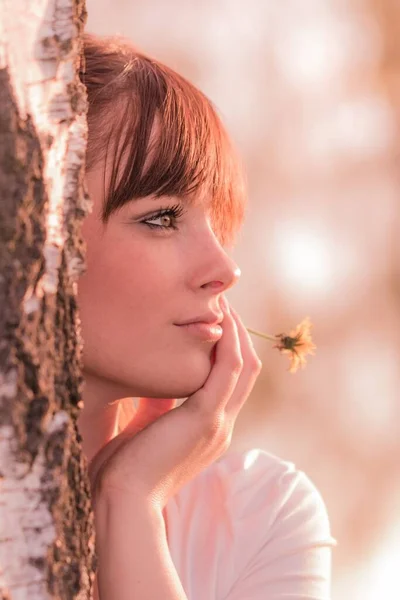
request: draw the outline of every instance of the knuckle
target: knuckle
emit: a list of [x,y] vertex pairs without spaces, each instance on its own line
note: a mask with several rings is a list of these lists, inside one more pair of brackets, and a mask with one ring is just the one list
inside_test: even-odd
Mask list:
[[218,411],[211,415],[208,421],[208,429],[212,436],[217,438],[222,435],[226,425],[225,420],[226,422],[224,411]]
[[203,423],[204,428],[207,441],[219,446],[222,440],[223,442],[225,437],[226,423],[226,419],[225,415],[223,411],[219,411],[212,413],[208,413],[204,415],[205,419]]
[[232,438],[232,428],[229,424],[225,417],[224,423],[214,430],[213,441],[214,444],[217,449],[217,451],[221,454],[227,450],[230,446]]
[[249,362],[249,366],[251,371],[257,374],[261,372],[262,367],[262,363],[258,356],[254,354],[250,358]]
[[230,427],[226,427],[223,435],[221,440],[221,444],[223,452],[224,452],[230,447],[232,439],[233,429]]
[[243,357],[239,354],[237,353],[232,356],[230,363],[230,370],[234,373],[238,375],[240,374],[243,368],[244,364]]

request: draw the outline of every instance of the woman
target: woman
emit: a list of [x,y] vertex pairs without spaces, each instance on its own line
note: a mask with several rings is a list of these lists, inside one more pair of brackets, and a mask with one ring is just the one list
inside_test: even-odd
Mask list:
[[[136,51],[128,40],[85,35],[81,78],[87,88],[89,105],[86,183],[94,208],[83,224],[87,270],[78,283],[78,297],[84,345],[84,405],[78,423],[89,465],[96,522],[96,540],[99,563],[94,595],[102,600],[186,600],[287,600],[328,600],[329,596],[332,537],[324,502],[312,482],[291,464],[263,451],[227,453],[236,417],[250,393],[262,367],[244,325],[225,297],[225,292],[238,281],[240,271],[227,252],[243,219],[245,196],[240,167],[226,133],[210,101],[190,83],[163,64]],[[140,397],[138,409],[127,418],[120,409]],[[177,407],[176,398],[187,399]]]

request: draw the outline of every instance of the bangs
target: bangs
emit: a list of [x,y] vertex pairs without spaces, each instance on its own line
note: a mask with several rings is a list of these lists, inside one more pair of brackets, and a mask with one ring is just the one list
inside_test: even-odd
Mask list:
[[[102,217],[105,224],[111,214],[133,199],[153,195],[158,198],[165,195],[182,197],[189,202],[194,202],[200,198],[208,198],[212,227],[222,246],[231,245],[244,217],[246,197],[242,166],[220,119],[210,100],[188,81],[164,65],[131,49],[131,55],[128,60],[125,49],[123,71],[107,87],[109,99],[113,95],[112,115],[108,120],[105,159],[111,151],[113,157],[109,185],[106,191]],[[101,91],[97,91],[97,102],[101,102]],[[90,97],[88,118],[90,136]]]

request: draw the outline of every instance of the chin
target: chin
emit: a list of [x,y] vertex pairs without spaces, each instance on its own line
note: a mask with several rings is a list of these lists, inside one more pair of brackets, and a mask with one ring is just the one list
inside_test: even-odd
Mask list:
[[190,360],[174,361],[174,364],[168,368],[164,372],[160,370],[152,373],[150,390],[141,396],[165,398],[184,398],[193,394],[203,386],[209,375],[211,368],[210,358],[204,354],[198,361]]

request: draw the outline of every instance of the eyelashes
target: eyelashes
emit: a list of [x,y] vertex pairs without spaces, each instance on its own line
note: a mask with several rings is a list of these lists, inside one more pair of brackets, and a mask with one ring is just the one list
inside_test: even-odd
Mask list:
[[[140,222],[144,224],[148,227],[152,229],[157,229],[166,231],[171,229],[178,230],[177,224],[185,211],[184,207],[180,204],[175,204],[161,209],[149,217],[148,217]],[[165,216],[169,217],[171,221],[171,225],[163,225],[155,224],[153,221]]]

